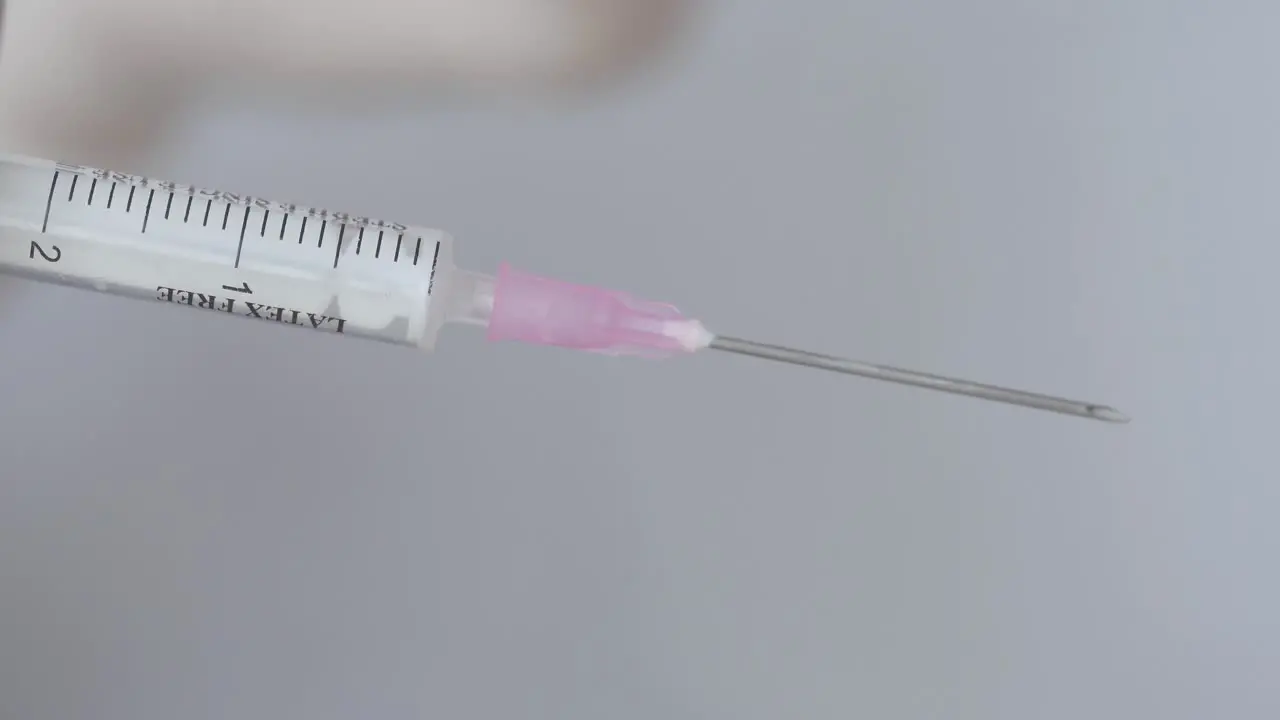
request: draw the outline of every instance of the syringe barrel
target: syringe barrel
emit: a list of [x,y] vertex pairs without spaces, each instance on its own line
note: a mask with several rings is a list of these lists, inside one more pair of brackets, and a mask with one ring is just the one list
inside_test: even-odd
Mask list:
[[[123,173],[0,154],[0,272],[191,309],[431,350],[447,318],[479,325],[484,315],[483,299],[476,305],[471,294],[484,277],[454,273],[452,237],[444,232],[231,193],[186,186]],[[460,300],[446,300],[451,288],[466,295]]]

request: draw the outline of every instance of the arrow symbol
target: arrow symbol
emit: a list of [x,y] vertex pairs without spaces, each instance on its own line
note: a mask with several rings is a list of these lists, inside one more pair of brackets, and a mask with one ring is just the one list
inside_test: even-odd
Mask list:
[[248,283],[244,282],[240,287],[225,285],[222,286],[223,289],[233,292],[248,294],[254,294]]

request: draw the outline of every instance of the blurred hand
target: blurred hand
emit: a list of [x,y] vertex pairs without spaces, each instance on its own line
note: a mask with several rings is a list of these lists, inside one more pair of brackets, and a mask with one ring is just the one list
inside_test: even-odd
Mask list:
[[322,90],[325,99],[382,91],[410,94],[442,89],[490,92],[577,88],[609,80],[663,50],[679,25],[689,0],[0,0],[0,150],[128,171],[167,128],[185,100],[213,83],[270,87],[273,92]]

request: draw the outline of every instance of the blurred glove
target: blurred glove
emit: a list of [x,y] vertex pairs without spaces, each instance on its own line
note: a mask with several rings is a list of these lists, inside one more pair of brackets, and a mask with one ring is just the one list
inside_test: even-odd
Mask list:
[[320,90],[325,98],[360,96],[362,100],[379,91],[403,95],[436,90],[506,92],[584,87],[611,80],[665,48],[686,14],[685,0],[0,0],[0,150],[127,171],[162,135],[187,99],[213,84],[265,86],[277,92]]

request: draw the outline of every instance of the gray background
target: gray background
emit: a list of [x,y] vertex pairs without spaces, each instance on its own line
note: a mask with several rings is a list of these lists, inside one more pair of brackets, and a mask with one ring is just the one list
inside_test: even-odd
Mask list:
[[884,718],[1277,717],[1278,532],[1276,528],[1274,269],[1279,226],[1274,2],[735,2],[713,8],[684,57],[629,91],[569,107],[435,105],[324,114],[241,95],[213,100],[152,170],[164,177],[445,227],[459,237],[459,263],[482,271],[505,259],[533,270],[667,298],[728,332],[1117,404],[1136,420],[1121,428],[721,356],[652,363],[486,343],[462,329],[433,356],[57,289],[30,288],[10,302],[3,326],[0,528],[0,718]]

